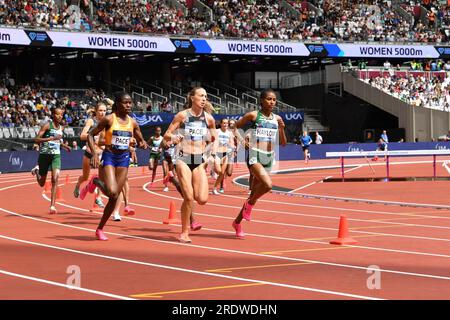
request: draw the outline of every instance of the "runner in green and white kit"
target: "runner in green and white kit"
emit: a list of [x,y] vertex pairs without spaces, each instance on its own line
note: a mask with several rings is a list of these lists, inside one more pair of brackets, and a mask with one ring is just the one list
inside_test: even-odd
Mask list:
[[261,110],[247,113],[236,124],[237,128],[243,128],[248,122],[252,123],[251,131],[248,142],[248,149],[247,165],[253,178],[251,186],[251,193],[249,197],[245,202],[239,214],[234,221],[232,225],[236,232],[236,236],[241,238],[245,236],[241,225],[242,218],[250,222],[250,217],[253,206],[256,204],[257,200],[272,189],[272,182],[268,173],[271,170],[275,156],[275,148],[278,137],[281,146],[286,145],[286,136],[284,130],[285,125],[281,117],[273,113],[272,111],[276,103],[276,95],[274,91],[270,89],[266,89],[261,94],[260,98]]
[[152,173],[152,178],[151,182],[150,187],[152,187],[155,178],[157,167],[161,158],[161,154],[162,150],[161,145],[163,138],[161,135],[161,127],[156,127],[154,136],[151,136],[147,142],[150,148],[149,169]]
[[63,127],[61,124],[64,112],[61,108],[57,107],[52,110],[52,120],[41,127],[40,130],[35,139],[35,143],[40,144],[40,152],[37,166],[32,169],[32,174],[36,176],[38,184],[42,187],[45,185],[48,171],[51,170],[52,174],[51,204],[50,209],[50,214],[56,214],[57,212],[55,206],[56,192],[61,166],[61,157],[60,148],[62,147],[69,151],[72,149],[66,146],[62,143]]

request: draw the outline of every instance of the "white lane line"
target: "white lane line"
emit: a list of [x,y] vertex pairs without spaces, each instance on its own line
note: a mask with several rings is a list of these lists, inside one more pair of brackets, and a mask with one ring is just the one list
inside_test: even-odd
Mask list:
[[[309,260],[279,256],[267,255],[243,251],[234,250],[190,244],[191,247],[206,249],[217,251],[229,252],[262,257],[267,257],[284,260],[315,263],[325,265],[335,266],[358,269],[365,269],[364,267],[342,264],[320,261]],[[28,219],[75,229],[94,231],[90,229],[58,223],[31,217],[0,208],[0,210],[8,213]],[[402,271],[384,269],[379,271],[391,273],[409,275],[441,279],[450,280],[450,277],[440,276],[425,274],[404,272]],[[163,243],[174,245],[185,245],[178,242],[174,242],[161,240],[152,239],[141,237],[109,232],[105,232],[108,234],[116,235],[120,237],[126,237],[139,239],[152,242]],[[415,254],[423,254],[423,253],[403,251],[391,249],[357,246],[348,246],[359,248],[391,252],[395,252]],[[329,244],[324,242],[313,241],[297,239],[290,239],[296,241],[309,242],[323,244]],[[73,208],[82,211],[88,211],[87,209],[74,207],[74,206],[67,205],[60,203],[60,205]],[[158,221],[154,221],[144,220],[152,223],[159,224],[161,223]],[[275,238],[280,238],[277,237],[258,235],[262,237]],[[219,230],[219,232],[231,233],[233,232]],[[131,218],[129,219],[139,220],[135,218]],[[435,255],[433,254],[424,254],[427,255]],[[290,238],[282,238],[284,240]]]
[[[85,292],[93,294],[107,297],[122,300],[137,300],[132,298],[108,293],[101,291],[95,290],[74,286],[69,285],[61,283],[34,277],[21,274],[15,273],[0,269],[0,273],[5,275],[24,279],[59,287]],[[0,235],[0,237],[10,240],[14,238],[5,237]]]
[[[122,237],[158,243],[181,246],[187,246],[192,248],[205,249],[213,251],[223,252],[244,255],[267,258],[271,258],[279,260],[283,260],[301,262],[305,262],[323,265],[335,267],[340,267],[367,271],[367,267],[336,263],[313,260],[272,255],[229,249],[205,246],[201,245],[196,245],[192,243],[188,245],[175,241],[160,240],[125,234],[113,232],[104,232],[107,234]],[[1,211],[20,217],[40,222],[79,230],[88,231],[93,234],[95,230],[82,227],[65,224],[60,223],[27,216],[25,215],[1,208],[0,211]],[[442,280],[450,280],[450,277],[419,273],[415,273],[388,269],[380,269],[380,271],[388,273],[419,277],[430,278]],[[89,211],[85,209],[80,209],[83,211]],[[160,222],[154,222],[160,225]]]
[[443,166],[447,171],[449,175],[450,173],[450,167],[449,169],[448,165],[450,162],[449,160],[447,160],[443,162]]
[[[268,285],[293,289],[303,291],[308,291],[347,297],[354,298],[372,300],[384,300],[384,299],[367,296],[358,295],[336,291],[318,289],[314,288],[293,285],[269,281],[248,278],[231,276],[227,275],[206,272],[160,264],[146,262],[128,259],[105,255],[88,252],[50,245],[15,238],[2,235],[0,235],[0,238],[27,244],[59,250],[74,253],[90,256],[106,259],[141,265],[165,269],[175,271],[187,272],[188,273],[214,277],[254,283],[260,283]],[[130,298],[129,298],[129,300],[135,300]]]
[[[333,176],[328,176],[327,178],[321,179],[317,181],[312,182],[308,184],[292,190],[286,193],[293,193],[300,190],[304,189],[315,184],[327,179],[331,178]],[[344,171],[344,173],[347,173],[353,171],[362,167],[363,166],[356,166],[358,167],[347,169],[349,170]]]

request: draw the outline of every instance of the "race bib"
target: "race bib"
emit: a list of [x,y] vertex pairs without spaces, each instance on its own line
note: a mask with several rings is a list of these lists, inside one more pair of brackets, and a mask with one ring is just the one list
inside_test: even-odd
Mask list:
[[256,128],[256,138],[261,141],[270,141],[274,142],[277,134],[277,129],[261,128]]
[[114,130],[112,134],[112,140],[111,144],[113,149],[121,150],[125,150],[129,149],[129,145],[132,135],[132,133],[128,131],[118,131]]
[[186,136],[190,137],[190,140],[195,141],[199,141],[205,139],[205,138],[207,134],[207,128],[203,126],[203,122],[197,122],[199,123],[191,122],[193,123],[188,123],[185,128],[186,134]]
[[158,147],[152,147],[151,150],[153,153],[158,153],[159,149]]

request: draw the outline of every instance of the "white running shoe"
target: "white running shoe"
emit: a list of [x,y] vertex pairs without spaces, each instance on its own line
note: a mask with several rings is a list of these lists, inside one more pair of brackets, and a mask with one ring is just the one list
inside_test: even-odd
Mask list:
[[119,213],[117,212],[115,212],[112,217],[113,219],[113,221],[121,221],[121,217]]
[[220,195],[220,193],[215,189],[214,188],[212,193],[215,195]]
[[34,176],[38,174],[39,169],[39,165],[37,165],[31,170],[31,174]]
[[169,192],[169,188],[167,187],[166,186],[163,190],[163,192]]

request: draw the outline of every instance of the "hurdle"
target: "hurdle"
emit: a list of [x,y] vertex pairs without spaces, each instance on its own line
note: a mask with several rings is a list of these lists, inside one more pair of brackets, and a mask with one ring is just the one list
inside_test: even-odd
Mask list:
[[388,180],[390,176],[389,171],[389,157],[392,156],[433,156],[433,178],[436,179],[436,160],[438,155],[444,156],[445,155],[450,155],[450,150],[395,150],[393,151],[359,151],[337,152],[326,152],[326,158],[334,158],[338,157],[341,161],[341,176],[343,180],[345,178],[344,171],[344,158],[349,157],[357,158],[360,157],[386,157],[386,177]]

